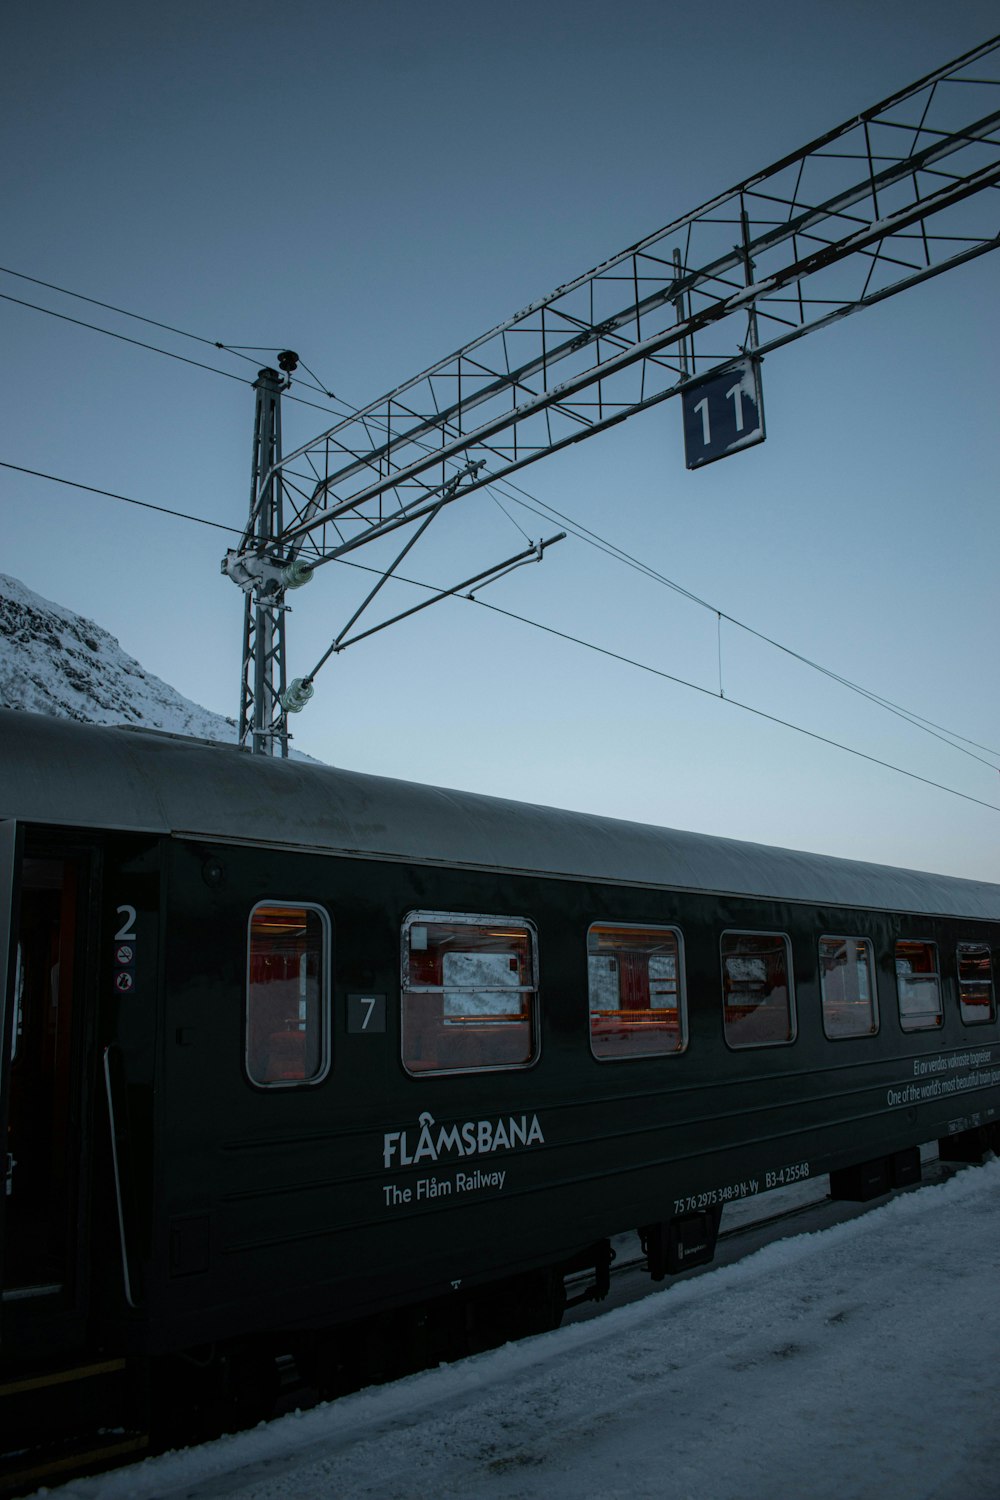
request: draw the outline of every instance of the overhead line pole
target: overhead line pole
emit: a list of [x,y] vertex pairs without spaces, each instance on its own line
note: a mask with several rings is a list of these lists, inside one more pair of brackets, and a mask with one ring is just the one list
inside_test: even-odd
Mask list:
[[[285,688],[285,644],[284,611],[279,600],[269,600],[263,590],[263,579],[255,592],[245,594],[243,653],[243,678],[239,738],[240,745],[250,744],[258,754],[287,756],[287,732],[283,725],[274,732],[275,703]],[[276,467],[281,455],[281,379],[276,369],[262,368],[253,387],[256,393],[251,502],[255,507],[254,541],[257,558],[264,559],[271,539],[282,534],[281,479]],[[262,476],[266,476],[262,488],[258,489]]]

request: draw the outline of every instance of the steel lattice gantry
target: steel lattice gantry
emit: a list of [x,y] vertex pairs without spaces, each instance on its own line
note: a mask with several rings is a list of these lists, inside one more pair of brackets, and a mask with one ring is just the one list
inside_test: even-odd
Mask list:
[[261,474],[239,557],[260,548],[260,517],[278,475],[285,495],[284,525],[271,539],[274,562],[318,565],[438,511],[446,504],[669,398],[690,381],[727,369],[751,352],[759,356],[1000,246],[1000,37],[996,37],[563,286],[352,416],[344,418]]

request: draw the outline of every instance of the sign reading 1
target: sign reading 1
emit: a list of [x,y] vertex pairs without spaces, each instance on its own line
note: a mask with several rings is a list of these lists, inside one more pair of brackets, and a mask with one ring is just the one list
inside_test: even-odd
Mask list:
[[763,441],[765,434],[759,360],[748,357],[724,371],[694,382],[681,390],[686,466],[691,470]]

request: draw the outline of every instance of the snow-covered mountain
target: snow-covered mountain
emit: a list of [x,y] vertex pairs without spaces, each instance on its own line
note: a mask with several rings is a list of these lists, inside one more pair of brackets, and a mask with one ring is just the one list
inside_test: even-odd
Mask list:
[[116,639],[93,622],[32,592],[18,580],[0,573],[0,706],[99,724],[129,724],[221,741],[236,741],[236,722],[201,707],[149,672],[123,650]]

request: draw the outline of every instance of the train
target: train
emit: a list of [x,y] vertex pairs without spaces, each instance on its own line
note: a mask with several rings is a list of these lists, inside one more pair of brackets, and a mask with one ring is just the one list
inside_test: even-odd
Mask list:
[[6,1183],[0,1198],[0,1488],[11,1492],[265,1416],[289,1371],[325,1396],[559,1324],[570,1285],[597,1299],[607,1291],[614,1235],[638,1230],[650,1275],[658,1280],[710,1262],[725,1206],[783,1185],[828,1174],[833,1196],[865,1200],[920,1180],[920,1145],[937,1140],[943,1157],[974,1162],[1000,1144],[1000,1042],[996,998],[1000,886],[786,850],[398,781],[173,735],[0,711],[0,1153]]

